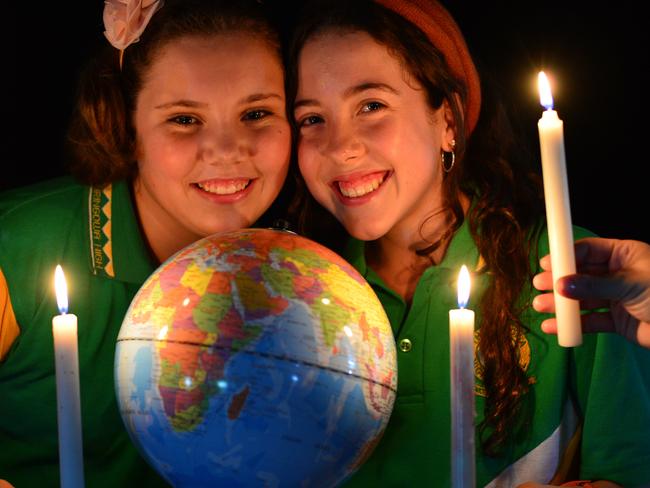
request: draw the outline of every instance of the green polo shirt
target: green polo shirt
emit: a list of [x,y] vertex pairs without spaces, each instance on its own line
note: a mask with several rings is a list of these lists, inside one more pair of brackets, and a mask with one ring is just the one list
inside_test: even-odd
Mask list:
[[[540,324],[549,315],[537,313],[529,306],[521,319],[529,329],[520,348],[521,362],[529,378],[531,389],[527,396],[528,422],[521,439],[509,447],[503,457],[491,458],[483,455],[476,437],[476,467],[477,486],[512,487],[526,481],[546,483],[564,471],[581,428],[580,472],[572,475],[587,479],[609,479],[628,487],[650,483],[650,352],[613,334],[584,335],[582,347],[564,348],[557,345],[557,337],[541,333]],[[344,486],[349,487],[450,487],[450,422],[449,309],[457,308],[456,283],[461,265],[476,270],[480,258],[466,222],[456,233],[442,262],[427,269],[419,280],[410,309],[401,297],[391,290],[365,262],[363,243],[352,240],[344,255],[367,279],[384,305],[392,325],[398,352],[398,394],[392,415],[382,440],[369,460]],[[480,319],[480,311],[476,306],[487,282],[486,274],[477,273],[473,275],[469,307],[476,311],[476,324]],[[480,367],[475,367],[477,424],[483,420],[484,400]],[[545,233],[539,241],[539,257],[548,253],[548,239]],[[591,235],[577,226],[573,231],[576,239]],[[535,293],[532,289],[524,292],[525,303],[530,304]],[[537,270],[538,256],[531,256],[531,267]]]
[[116,183],[102,190],[80,185],[66,177],[0,194],[0,269],[6,279],[6,287],[0,286],[0,294],[8,294],[19,330],[0,366],[0,477],[9,481],[18,488],[59,486],[56,391],[53,350],[52,317],[58,313],[53,284],[55,265],[61,264],[68,284],[69,312],[78,316],[78,342],[85,482],[87,487],[149,487],[168,486],[140,457],[128,436],[117,408],[113,372],[116,337],[131,299],[156,265],[150,258],[141,237],[127,183]]

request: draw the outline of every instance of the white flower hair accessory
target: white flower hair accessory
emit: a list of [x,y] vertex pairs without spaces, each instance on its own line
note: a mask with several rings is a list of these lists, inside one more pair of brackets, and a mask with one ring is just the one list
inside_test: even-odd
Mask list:
[[155,12],[163,6],[163,0],[105,0],[105,4],[103,14],[103,21],[105,29],[104,34],[110,43],[116,48],[120,50],[120,68],[122,64],[123,51],[130,45],[138,41],[142,33]]

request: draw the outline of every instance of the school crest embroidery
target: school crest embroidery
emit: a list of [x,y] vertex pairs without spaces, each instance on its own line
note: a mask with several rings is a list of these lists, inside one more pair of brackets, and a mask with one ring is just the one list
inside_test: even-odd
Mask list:
[[[479,334],[478,330],[474,332],[474,343],[475,357],[474,361],[475,379],[475,394],[484,397],[486,396],[486,391],[483,384],[484,374],[484,369],[482,365],[482,360],[480,352],[478,348]],[[525,336],[522,334],[518,340],[519,358],[519,363],[523,371],[526,373],[530,364],[531,354],[530,345]],[[537,379],[533,376],[529,376],[528,379],[529,384],[534,384]],[[512,334],[512,342],[516,341],[517,339],[513,329]]]

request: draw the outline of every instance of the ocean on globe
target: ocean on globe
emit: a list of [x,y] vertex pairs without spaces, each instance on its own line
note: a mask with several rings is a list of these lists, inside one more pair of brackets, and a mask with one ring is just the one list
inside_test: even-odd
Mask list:
[[115,385],[120,414],[132,439],[147,461],[175,487],[333,487],[343,482],[361,466],[379,442],[393,408],[397,383],[396,349],[389,321],[376,295],[361,275],[339,255],[310,240],[287,231],[268,229],[247,229],[208,236],[174,254],[147,279],[132,301],[118,335],[115,360]]

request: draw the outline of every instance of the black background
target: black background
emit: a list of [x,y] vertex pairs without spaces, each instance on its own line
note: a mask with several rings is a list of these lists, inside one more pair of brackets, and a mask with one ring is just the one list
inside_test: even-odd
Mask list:
[[[506,97],[514,119],[524,129],[525,141],[538,158],[537,121],[541,114],[536,84],[537,71],[544,69],[552,79],[555,107],[564,123],[567,166],[573,223],[587,228],[602,236],[639,239],[650,242],[647,196],[650,188],[646,173],[650,76],[649,29],[642,2],[608,2],[609,7],[599,7],[596,2],[578,2],[551,0],[544,2],[447,0],[445,4],[456,18],[482,73],[492,78]],[[71,100],[78,69],[97,43],[104,42],[101,13],[104,5],[101,0],[80,0],[64,2],[9,2],[5,7],[1,58],[4,100],[2,155],[3,169],[0,175],[0,190],[46,179],[63,173],[62,142],[72,104]],[[290,15],[298,1],[276,3]]]

